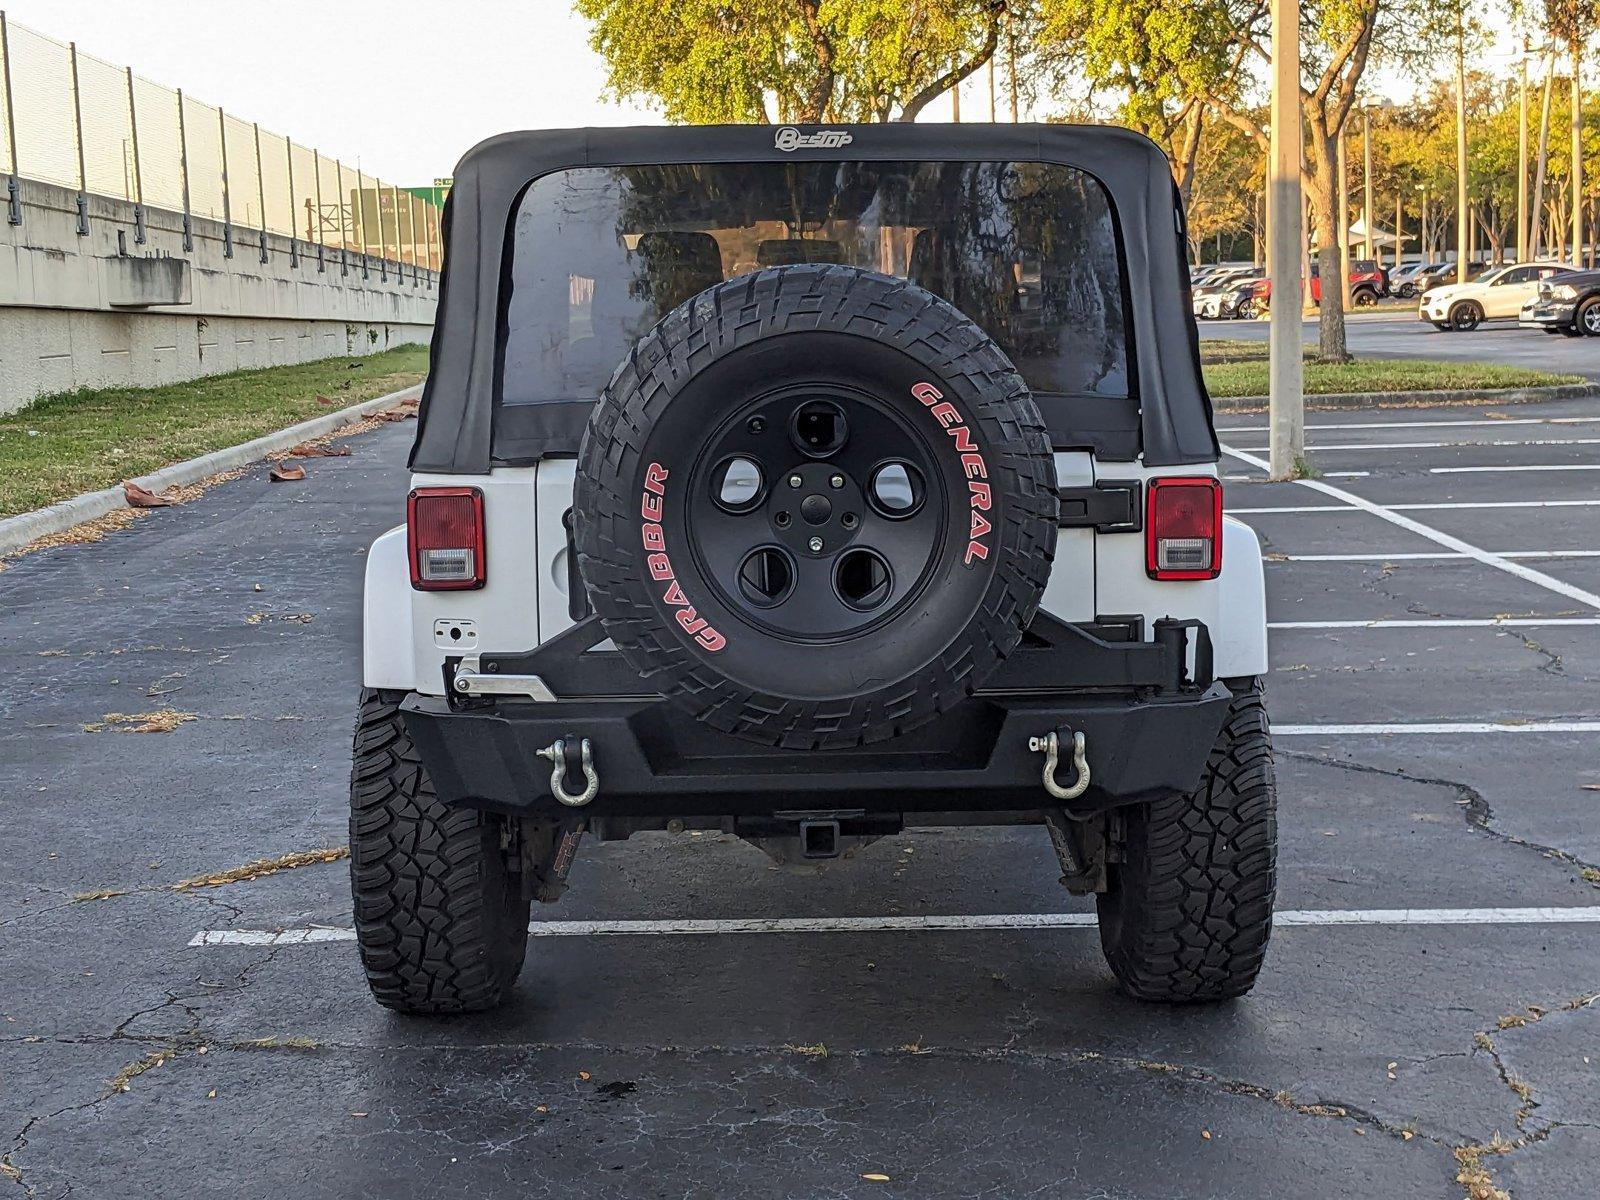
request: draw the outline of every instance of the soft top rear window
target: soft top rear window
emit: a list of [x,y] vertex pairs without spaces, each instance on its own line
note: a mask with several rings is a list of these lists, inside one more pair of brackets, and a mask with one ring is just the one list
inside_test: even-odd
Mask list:
[[501,348],[500,403],[520,405],[594,400],[637,339],[668,311],[708,287],[762,267],[805,262],[843,263],[910,279],[956,304],[983,327],[1012,358],[1037,396],[1054,433],[1090,402],[1127,401],[1131,394],[1121,246],[1106,194],[1094,177],[1069,166],[1036,162],[805,161],[572,168],[545,175],[528,186],[515,213]]

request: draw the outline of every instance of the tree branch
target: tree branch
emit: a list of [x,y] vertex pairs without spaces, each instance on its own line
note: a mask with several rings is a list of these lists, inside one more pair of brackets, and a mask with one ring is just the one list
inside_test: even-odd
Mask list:
[[905,122],[913,121],[923,108],[950,89],[957,86],[993,57],[998,45],[1000,22],[1006,10],[1006,0],[994,0],[989,6],[985,40],[976,53],[964,63],[958,65],[938,77],[914,95],[904,105],[898,121]]
[[819,19],[819,0],[799,0],[801,14],[816,57],[818,76],[802,100],[803,108],[797,119],[804,123],[813,123],[825,120],[836,82],[834,66],[834,49]]

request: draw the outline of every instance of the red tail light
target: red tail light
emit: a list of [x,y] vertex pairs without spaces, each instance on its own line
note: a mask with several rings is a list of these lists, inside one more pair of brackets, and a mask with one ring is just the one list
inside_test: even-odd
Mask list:
[[461,590],[481,588],[486,580],[484,508],[481,489],[469,487],[431,487],[414,489],[408,496],[407,511],[408,551],[412,586],[418,590]]
[[1148,576],[1160,580],[1196,580],[1216,578],[1220,573],[1222,549],[1222,489],[1219,480],[1206,477],[1172,477],[1155,479],[1149,482],[1146,532]]

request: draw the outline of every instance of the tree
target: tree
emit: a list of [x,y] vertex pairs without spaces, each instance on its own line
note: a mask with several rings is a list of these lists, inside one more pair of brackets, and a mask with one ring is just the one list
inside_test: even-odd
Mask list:
[[1187,206],[1189,234],[1192,252],[1209,239],[1242,233],[1257,219],[1257,211],[1262,203],[1266,163],[1244,136],[1231,126],[1219,124],[1214,128],[1208,128],[1198,147],[1196,159],[1188,173],[1190,178],[1190,194]]
[[[1179,108],[1195,97],[1265,152],[1270,144],[1259,79],[1271,61],[1266,3],[1261,0],[1040,0],[1045,31],[1078,41],[1081,69],[1105,85],[1124,89],[1136,104],[1163,100]],[[1381,54],[1396,61],[1420,53],[1418,30],[1439,0],[1305,0],[1301,5],[1302,104],[1310,143],[1304,181],[1311,198],[1322,280],[1335,281],[1341,276],[1339,257],[1337,150],[1369,62]],[[1342,285],[1322,289],[1319,356],[1328,361],[1347,361]],[[1184,166],[1175,160],[1175,175],[1181,176]]]
[[669,120],[692,123],[741,122],[820,122],[912,120],[935,99],[962,82],[994,57],[1008,16],[1025,17],[1023,0],[674,0],[575,0],[576,12],[593,23],[589,42],[607,63],[609,88],[614,95],[654,98]]
[[1121,97],[1115,114],[1119,121],[1148,135],[1167,151],[1176,184],[1188,204],[1207,123],[1208,97],[1220,94],[1236,97],[1242,63],[1220,19],[1222,4],[1209,0],[1040,0],[1035,51],[1056,78],[1081,77]]
[[[1302,106],[1310,138],[1304,182],[1309,193],[1322,282],[1319,327],[1319,357],[1325,361],[1348,361],[1340,258],[1338,148],[1355,104],[1367,66],[1378,56],[1401,60],[1414,54],[1419,32],[1432,15],[1431,0],[1309,0],[1301,6]],[[1252,0],[1234,1],[1230,35],[1239,52],[1270,63],[1262,6]],[[1224,96],[1213,96],[1211,100],[1221,114],[1267,152],[1268,133],[1257,115]]]
[[1581,77],[1585,46],[1600,25],[1600,0],[1544,0],[1544,25],[1551,39],[1567,49],[1572,71],[1569,89],[1569,176],[1572,231],[1572,254],[1574,262],[1580,258],[1584,241],[1582,176],[1583,172]]

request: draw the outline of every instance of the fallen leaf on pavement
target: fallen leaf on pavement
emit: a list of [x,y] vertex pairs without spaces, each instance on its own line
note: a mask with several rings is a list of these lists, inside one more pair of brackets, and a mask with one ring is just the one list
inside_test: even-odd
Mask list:
[[349,858],[348,847],[328,847],[309,851],[296,852],[269,859],[258,859],[235,868],[182,880],[168,886],[166,890],[182,892],[253,880],[280,872],[317,864],[329,863]]
[[1600,791],[1600,784],[1585,784],[1581,786],[1582,790]]
[[168,708],[152,712],[131,714],[107,713],[103,721],[84,724],[81,728],[86,732],[153,733],[171,732],[180,725],[197,719],[196,714]]
[[860,1176],[863,1180],[877,1182],[889,1182],[891,1177],[886,1174],[873,1172],[871,1173],[864,1173]]
[[274,481],[297,481],[305,479],[306,472],[304,467],[291,463],[286,462],[275,465],[269,472],[270,479]]
[[127,481],[123,484],[125,499],[128,505],[135,508],[151,508],[172,506],[173,502],[170,498],[154,493],[131,481]]
[[299,457],[347,457],[351,455],[351,449],[348,445],[335,447],[319,445],[314,443],[303,443],[290,448],[289,455]]

